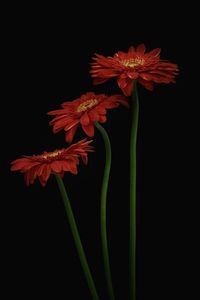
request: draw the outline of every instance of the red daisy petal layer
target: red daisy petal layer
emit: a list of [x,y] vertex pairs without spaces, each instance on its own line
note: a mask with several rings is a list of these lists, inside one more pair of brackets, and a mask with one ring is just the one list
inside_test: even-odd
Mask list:
[[[107,109],[117,108],[121,104],[129,108],[128,99],[122,95],[107,96],[104,94],[96,94],[92,92],[89,92],[74,100],[70,102],[66,102],[62,104],[62,109],[52,111],[47,114],[51,115],[55,117],[51,120],[49,124],[53,126],[53,132],[56,133],[63,129],[66,133],[66,142],[71,143],[73,139],[79,124],[81,125],[84,132],[90,137],[94,137],[94,122],[99,122],[103,123],[106,122],[106,117]],[[132,86],[132,82],[130,79],[130,83]]]
[[33,184],[36,178],[38,177],[40,182],[42,186],[45,186],[52,172],[62,177],[66,171],[70,172],[73,174],[78,174],[77,167],[80,157],[86,165],[88,161],[88,152],[93,152],[93,148],[90,144],[93,140],[87,141],[85,138],[77,143],[73,144],[69,147],[64,149],[58,150],[51,152],[45,152],[40,155],[26,156],[22,158],[15,160],[11,163],[11,171],[19,171],[24,174],[25,181],[27,185]]
[[113,57],[105,57],[101,55],[96,54],[91,65],[91,69],[90,73],[93,78],[93,84],[100,84],[105,82],[109,80],[110,78],[117,77],[117,81],[119,86],[123,92],[125,96],[130,96],[133,90],[135,80],[142,84],[146,89],[151,90],[153,89],[153,83],[175,83],[175,77],[179,72],[178,66],[176,64],[160,59],[160,55],[161,49],[157,48],[149,52],[145,53],[146,48],[143,43],[135,48],[134,47],[130,47],[127,53],[120,51],[116,53]]

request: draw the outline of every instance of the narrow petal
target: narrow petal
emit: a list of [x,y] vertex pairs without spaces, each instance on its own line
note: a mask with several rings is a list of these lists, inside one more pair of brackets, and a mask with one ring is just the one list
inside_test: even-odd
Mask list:
[[85,154],[80,154],[83,162],[86,166],[88,162],[88,155],[84,153]]
[[42,164],[37,168],[37,174],[39,178],[42,174],[45,166],[46,165]]
[[130,79],[134,80],[138,78],[138,73],[133,71],[129,71],[128,70],[127,75]]
[[128,84],[128,79],[126,75],[124,74],[122,74],[118,79],[117,81],[120,88],[123,89],[125,86],[126,88],[127,82]]
[[33,184],[37,176],[37,170],[38,166],[33,167],[29,172],[30,176],[29,179],[30,177],[30,184]]
[[154,85],[152,81],[146,81],[141,78],[140,79],[139,77],[138,82],[143,85],[146,89],[152,91],[154,87]]
[[61,161],[56,161],[56,160],[52,162],[51,163],[51,168],[54,172],[58,173],[62,171],[62,166],[60,162]]
[[81,125],[83,125],[87,126],[90,122],[90,120],[87,112],[83,113],[83,115],[81,117],[80,121]]
[[129,78],[119,78],[118,80],[118,84],[119,86],[122,90],[125,96],[130,96],[132,92],[133,88],[133,85],[134,81]]
[[42,174],[43,179],[45,183],[47,182],[51,173],[51,166],[48,164],[46,164]]
[[100,123],[105,123],[107,120],[106,116],[104,115],[100,115],[99,120]]
[[[101,105],[100,103],[100,105],[96,107],[96,112],[101,115],[105,115],[106,114],[106,110],[103,104]],[[108,99],[106,102],[105,100],[105,107],[108,102]]]
[[67,161],[63,160],[62,161],[62,167],[63,171],[70,171],[69,165]]
[[159,56],[159,55],[161,51],[161,49],[159,48],[157,48],[151,51],[146,54],[148,57],[154,56],[155,57]]
[[35,161],[31,161],[22,168],[21,169],[22,172],[25,172],[41,164],[40,163],[40,162]]
[[46,181],[44,180],[43,176],[40,176],[39,179],[40,182],[43,187],[46,185]]
[[88,112],[88,113],[90,120],[93,122],[97,121],[97,123],[99,119],[99,115],[96,109],[96,108],[93,109]]
[[137,46],[136,51],[136,52],[140,54],[144,54],[146,49],[145,45],[143,44],[141,44]]
[[79,123],[79,120],[76,120],[66,125],[64,129],[66,131],[70,130],[70,129]]
[[96,78],[93,76],[94,77],[93,82],[94,85],[96,85],[104,83],[110,79],[108,78]]
[[132,54],[131,55],[135,54],[135,49],[132,45],[129,49],[128,54]]
[[144,72],[146,73],[141,73],[140,76],[143,80],[150,81],[151,81],[153,77],[151,74]]
[[67,143],[71,143],[77,130],[78,126],[78,124],[76,125],[70,129],[70,130],[66,132],[65,139]]
[[72,160],[67,160],[68,166],[70,172],[76,175],[78,173],[77,168],[77,167],[76,163]]
[[131,82],[127,84],[127,86],[122,89],[123,92],[125,96],[131,96],[133,89],[134,86],[133,82]]
[[90,137],[93,137],[94,135],[94,127],[93,123],[89,123],[91,124],[84,126],[86,125],[82,125],[82,128],[86,134]]
[[22,169],[26,166],[30,164],[31,160],[30,160],[26,158],[20,158],[22,159],[18,159],[12,162],[11,171],[16,171]]

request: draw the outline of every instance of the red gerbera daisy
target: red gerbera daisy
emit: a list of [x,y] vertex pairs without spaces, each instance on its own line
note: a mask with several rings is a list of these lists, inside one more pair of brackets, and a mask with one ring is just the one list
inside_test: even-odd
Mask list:
[[175,83],[175,75],[177,75],[179,70],[177,65],[169,62],[165,60],[160,59],[160,55],[161,49],[159,48],[153,50],[149,52],[145,53],[146,48],[144,44],[140,44],[136,49],[134,47],[130,47],[128,53],[120,51],[116,53],[113,57],[105,57],[98,54],[93,58],[95,62],[92,63],[91,71],[91,75],[94,79],[94,84],[99,84],[103,83],[107,81],[113,77],[117,77],[118,84],[121,89],[126,96],[130,96],[133,90],[134,85],[134,81],[137,80],[141,84],[148,90],[153,90],[154,83]]
[[53,125],[53,132],[56,133],[63,129],[66,133],[66,140],[69,144],[72,141],[79,124],[80,123],[85,133],[90,137],[94,136],[94,122],[106,123],[106,109],[109,109],[117,107],[121,104],[128,107],[128,99],[121,95],[106,96],[105,94],[101,94],[97,95],[92,92],[88,92],[79,98],[75,100],[70,102],[66,102],[62,104],[62,109],[49,112],[48,114],[56,117],[50,122],[50,125]]
[[25,181],[28,186],[34,183],[37,176],[41,184],[45,186],[49,177],[52,172],[62,177],[65,171],[68,171],[74,174],[77,174],[77,166],[79,163],[80,156],[86,165],[88,161],[88,152],[93,152],[93,147],[89,145],[93,140],[87,141],[84,139],[73,145],[69,147],[64,149],[58,150],[51,152],[45,152],[41,155],[25,156],[22,158],[16,160],[11,163],[11,171],[19,171],[25,175]]

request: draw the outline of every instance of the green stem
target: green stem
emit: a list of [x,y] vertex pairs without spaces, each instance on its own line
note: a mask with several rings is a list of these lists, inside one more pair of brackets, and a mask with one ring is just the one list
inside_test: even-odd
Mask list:
[[105,274],[108,291],[110,300],[115,300],[112,282],[112,279],[110,267],[109,256],[107,237],[106,220],[106,213],[107,195],[108,185],[110,172],[111,164],[111,147],[109,138],[107,133],[103,127],[98,123],[96,121],[95,125],[101,134],[104,141],[106,154],[106,159],[104,173],[101,192],[101,210],[100,214],[101,214],[100,218],[101,222],[101,237],[102,245],[103,257]]
[[136,84],[132,94],[132,104],[131,102],[132,110],[132,123],[131,127],[130,146],[130,299],[132,300],[136,300],[136,157],[137,135],[138,124],[139,112],[139,102]]
[[64,184],[60,176],[55,175],[62,198],[66,211],[68,219],[72,233],[76,247],[79,257],[82,266],[87,282],[89,288],[93,299],[95,300],[99,300],[99,296],[98,296],[94,282],[92,277],[83,247],[81,241],[77,227],[74,217],[72,209],[70,203]]

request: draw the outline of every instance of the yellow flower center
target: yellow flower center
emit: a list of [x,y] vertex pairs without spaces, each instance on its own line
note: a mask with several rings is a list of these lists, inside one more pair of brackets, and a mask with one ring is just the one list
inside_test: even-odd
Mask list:
[[131,58],[133,59],[124,60],[123,59],[122,64],[127,67],[132,67],[132,68],[139,65],[143,65],[145,61],[144,60],[143,58]]
[[56,151],[48,153],[46,153],[42,155],[41,154],[42,158],[46,159],[50,158],[55,157],[62,153],[62,151],[60,150],[56,150]]
[[85,111],[94,106],[99,102],[95,99],[91,99],[89,100],[88,100],[80,104],[77,109],[77,112],[80,112]]

